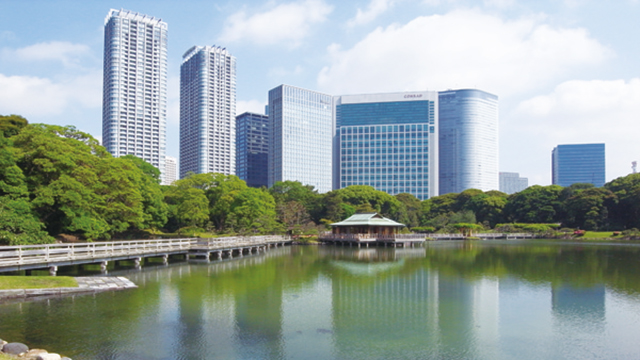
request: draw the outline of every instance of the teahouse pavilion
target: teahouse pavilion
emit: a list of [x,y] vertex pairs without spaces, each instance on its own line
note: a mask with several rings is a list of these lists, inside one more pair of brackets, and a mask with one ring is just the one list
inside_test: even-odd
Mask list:
[[362,213],[360,214],[355,214],[343,221],[331,224],[332,232],[323,234],[319,236],[320,241],[334,243],[344,244],[345,242],[354,243],[373,243],[396,244],[405,246],[409,245],[412,246],[414,242],[421,242],[425,240],[424,234],[399,234],[399,229],[405,227],[405,225],[384,217],[376,213]]

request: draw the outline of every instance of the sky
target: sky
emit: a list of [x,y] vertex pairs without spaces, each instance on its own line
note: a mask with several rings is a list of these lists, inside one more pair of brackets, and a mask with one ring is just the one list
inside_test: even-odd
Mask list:
[[160,18],[169,24],[167,155],[179,157],[179,71],[183,54],[194,45],[213,45],[227,48],[237,59],[237,114],[247,111],[263,113],[269,90],[283,83],[333,95],[477,88],[499,96],[500,171],[517,172],[532,184],[551,184],[551,151],[557,144],[606,143],[606,181],[631,173],[631,161],[640,160],[640,20],[640,0],[474,0],[366,0],[174,1],[163,0],[113,1],[0,0],[0,115],[20,114],[33,123],[71,125],[101,140],[103,36],[105,18],[110,9],[125,9]]

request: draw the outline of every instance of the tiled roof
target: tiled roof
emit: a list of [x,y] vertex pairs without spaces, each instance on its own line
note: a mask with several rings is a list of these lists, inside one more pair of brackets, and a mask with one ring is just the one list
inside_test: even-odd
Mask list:
[[340,222],[334,223],[330,226],[375,226],[398,227],[404,227],[405,225],[384,217],[376,213],[363,213],[361,214],[355,214],[348,218]]

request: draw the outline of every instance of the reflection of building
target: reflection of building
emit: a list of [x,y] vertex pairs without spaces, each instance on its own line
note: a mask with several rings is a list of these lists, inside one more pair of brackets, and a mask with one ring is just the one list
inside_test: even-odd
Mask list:
[[334,127],[332,116],[332,96],[287,85],[281,85],[269,91],[269,130],[270,134],[269,149],[269,170],[268,184],[270,188],[276,181],[298,181],[305,185],[313,185],[319,192],[324,193],[332,190],[332,139]]
[[581,321],[588,321],[592,323],[602,323],[605,318],[605,289],[604,285],[599,285],[591,287],[583,288],[574,287],[569,285],[565,285],[552,288],[552,307],[554,314],[561,317],[565,317],[569,320],[574,319],[578,319]]
[[208,46],[193,46],[183,56],[180,78],[180,178],[184,178],[188,172],[198,173],[210,173],[235,174],[236,149],[235,145],[236,127],[235,117],[236,113],[236,59],[224,48]]
[[103,91],[103,122],[102,141],[106,149],[115,157],[131,154],[143,159],[161,171],[161,180],[164,180],[165,167],[167,84],[167,24],[160,19],[130,11],[111,9],[105,20],[104,66]]
[[260,114],[246,112],[236,117],[236,175],[247,183],[248,186],[255,187],[268,186],[268,163],[269,137],[268,116]]
[[499,190],[507,194],[513,194],[522,191],[528,187],[528,178],[520,177],[519,173],[509,172],[499,172]]
[[353,95],[335,97],[336,138],[334,153],[334,188],[342,188],[352,185],[368,185],[393,195],[404,192],[412,194],[421,200],[438,195],[438,108],[437,93],[432,91],[421,92]]
[[589,183],[599,187],[603,186],[605,182],[605,144],[602,143],[598,144],[581,144],[559,145],[552,150],[552,184],[566,187],[576,183]]
[[439,194],[458,193],[470,188],[479,189],[485,191],[499,189],[498,176],[498,97],[480,90],[466,89],[439,92]]

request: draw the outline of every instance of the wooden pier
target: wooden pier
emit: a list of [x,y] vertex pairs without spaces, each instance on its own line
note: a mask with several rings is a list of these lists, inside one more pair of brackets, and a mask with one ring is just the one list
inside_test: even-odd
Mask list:
[[161,258],[164,264],[168,262],[169,256],[182,255],[186,258],[195,258],[208,261],[212,255],[216,258],[241,256],[245,254],[258,253],[272,247],[283,246],[291,243],[291,238],[284,236],[255,236],[251,237],[232,237],[201,239],[188,238],[180,239],[151,240],[53,244],[17,246],[0,246],[0,272],[40,269],[48,269],[51,275],[55,275],[59,266],[64,266],[84,264],[100,264],[101,270],[105,271],[110,261],[132,261],[135,267],[141,266],[144,258]]

